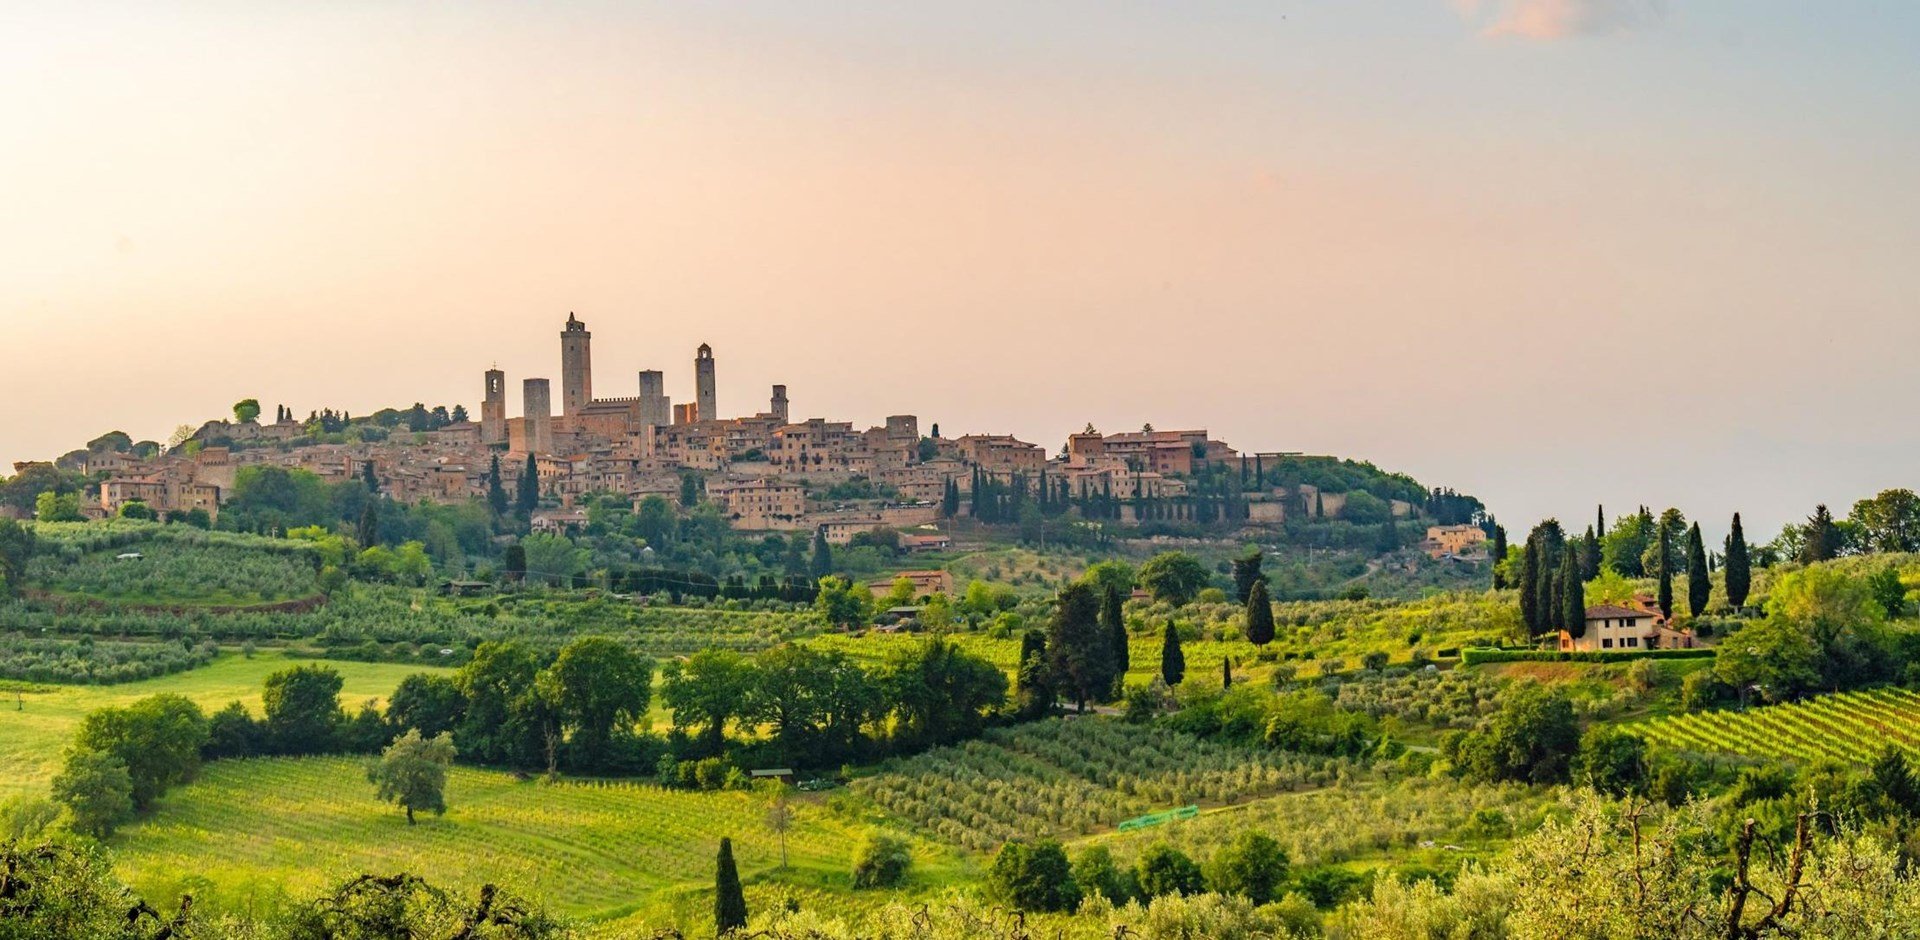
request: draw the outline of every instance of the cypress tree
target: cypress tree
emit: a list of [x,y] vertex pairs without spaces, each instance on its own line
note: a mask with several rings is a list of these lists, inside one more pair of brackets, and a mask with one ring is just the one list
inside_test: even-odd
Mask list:
[[506,514],[509,508],[509,501],[502,479],[499,458],[496,454],[491,459],[491,465],[488,477],[488,491],[487,498],[488,504],[493,513],[497,516]]
[[1265,580],[1263,579],[1255,582],[1249,594],[1246,610],[1246,639],[1257,645],[1264,645],[1271,642],[1276,634],[1273,612]]
[[1582,543],[1580,555],[1580,576],[1583,582],[1589,581],[1598,576],[1601,563],[1601,548],[1598,530],[1589,527]]
[[1671,537],[1667,527],[1661,525],[1658,532],[1658,555],[1656,560],[1658,583],[1658,605],[1664,617],[1670,620],[1672,616],[1673,604],[1672,572],[1670,559]]
[[1583,635],[1585,622],[1584,584],[1579,575],[1580,562],[1573,550],[1567,550],[1563,555],[1558,590],[1559,607],[1556,626],[1574,636]]
[[1493,571],[1492,575],[1493,581],[1492,585],[1495,590],[1500,590],[1506,587],[1502,566],[1506,560],[1508,552],[1507,534],[1503,526],[1495,525],[1493,535],[1493,547],[1491,557]]
[[1161,654],[1161,677],[1169,687],[1177,686],[1184,677],[1185,669],[1185,661],[1176,625],[1173,621],[1169,620],[1165,629]]
[[1733,517],[1731,529],[1727,542],[1724,566],[1726,591],[1728,603],[1737,610],[1744,607],[1751,587],[1751,575],[1749,551],[1744,535],[1740,514],[1736,512]]
[[503,566],[505,573],[510,579],[518,580],[524,577],[526,570],[526,555],[524,547],[516,542],[507,547],[504,555]]
[[369,502],[364,508],[358,524],[356,539],[361,548],[368,548],[373,546],[377,539],[377,515],[375,503]]
[[1111,640],[1117,665],[1115,677],[1116,688],[1120,685],[1130,667],[1129,637],[1124,623],[1124,598],[1117,587],[1109,585],[1102,602],[1101,623]]
[[1688,536],[1688,607],[1691,616],[1698,617],[1704,613],[1710,600],[1711,582],[1708,563],[1698,522],[1691,526]]
[[822,528],[816,530],[812,546],[812,554],[810,566],[810,572],[815,579],[823,578],[832,573],[833,567],[832,551]]
[[1223,657],[1222,666],[1222,674],[1223,690],[1230,690],[1232,686],[1231,661],[1230,657]]
[[1538,540],[1530,537],[1523,547],[1519,580],[1519,601],[1523,623],[1531,635],[1542,633],[1540,616],[1536,606],[1536,595],[1534,586],[1538,579],[1538,570],[1542,563]]
[[373,461],[368,460],[363,462],[362,481],[370,494],[377,495],[381,492]]
[[1245,604],[1255,583],[1266,579],[1262,570],[1264,555],[1256,546],[1232,561],[1232,573],[1235,584],[1237,602]]
[[717,859],[715,905],[716,934],[723,937],[746,927],[748,916],[743,890],[733,855],[730,838],[723,837],[720,841]]
[[1047,638],[1048,664],[1057,689],[1073,699],[1081,711],[1088,700],[1099,701],[1112,692],[1116,683],[1115,659],[1111,633],[1101,625],[1101,599],[1094,596],[1091,584],[1074,583],[1060,592],[1049,626]]
[[535,456],[529,452],[518,485],[516,510],[523,516],[529,516],[538,505],[539,495],[538,472]]
[[1323,498],[1320,492],[1316,489],[1315,500],[1315,518],[1325,519],[1325,511]]

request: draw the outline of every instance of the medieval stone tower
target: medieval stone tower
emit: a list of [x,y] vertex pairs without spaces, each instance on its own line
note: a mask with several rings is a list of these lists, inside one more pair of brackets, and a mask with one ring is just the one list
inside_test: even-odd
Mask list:
[[562,414],[570,418],[579,416],[592,401],[590,334],[584,324],[571,313],[561,335],[562,369]]
[[789,423],[789,403],[787,395],[787,387],[783,385],[773,385],[770,406],[770,413],[782,423]]
[[553,450],[551,395],[549,381],[544,378],[528,378],[523,382],[523,403],[525,434],[525,448],[528,452],[550,454]]
[[483,444],[490,446],[507,443],[505,384],[505,373],[496,368],[486,371],[484,396],[481,408],[481,439]]
[[663,373],[655,369],[638,372],[640,399],[639,422],[646,426],[663,427],[672,424],[671,403],[666,393]]
[[697,348],[695,363],[697,420],[718,420],[715,370],[715,364],[711,347],[703,343]]

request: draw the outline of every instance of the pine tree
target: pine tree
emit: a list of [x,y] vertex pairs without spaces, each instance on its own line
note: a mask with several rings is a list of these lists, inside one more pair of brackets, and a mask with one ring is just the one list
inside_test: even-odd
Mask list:
[[733,855],[730,838],[723,837],[720,841],[717,859],[715,903],[716,935],[723,937],[746,927],[748,914],[742,886]]
[[1177,686],[1184,677],[1186,665],[1176,624],[1170,619],[1165,628],[1161,658],[1161,677],[1169,687]]
[[1808,564],[1830,560],[1838,556],[1840,545],[1840,534],[1827,505],[1820,504],[1806,526],[1800,561]]
[[539,487],[537,463],[534,455],[529,452],[518,484],[516,509],[521,516],[530,516],[539,503]]
[[491,466],[488,476],[488,484],[487,503],[495,516],[504,515],[509,509],[509,499],[502,480],[499,458],[496,454],[491,460]]
[[1273,612],[1265,580],[1255,581],[1247,601],[1246,614],[1246,638],[1254,644],[1263,646],[1273,640],[1275,635],[1275,626]]
[[1691,526],[1688,536],[1688,608],[1691,616],[1698,617],[1705,612],[1710,599],[1711,581],[1708,563],[1698,522]]
[[1048,663],[1056,689],[1073,700],[1081,711],[1088,700],[1099,701],[1112,693],[1118,676],[1111,633],[1101,625],[1101,599],[1095,596],[1091,584],[1074,582],[1060,592],[1049,626],[1047,640]]
[[1668,529],[1662,525],[1658,532],[1658,555],[1656,559],[1658,583],[1658,605],[1664,618],[1671,619],[1673,607],[1672,568],[1670,559],[1671,555],[1671,536]]
[[1735,512],[1727,542],[1724,566],[1725,587],[1728,603],[1736,610],[1743,609],[1751,587],[1751,574],[1749,550],[1744,535],[1740,514]]
[[1101,614],[1101,625],[1111,639],[1117,664],[1116,675],[1116,686],[1130,668],[1129,636],[1124,622],[1124,598],[1117,586],[1109,585],[1103,599]]

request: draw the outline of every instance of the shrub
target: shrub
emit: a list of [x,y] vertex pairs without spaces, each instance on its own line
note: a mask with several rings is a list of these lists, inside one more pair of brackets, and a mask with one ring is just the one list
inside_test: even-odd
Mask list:
[[894,887],[903,883],[910,869],[912,860],[909,845],[904,839],[877,831],[870,831],[856,848],[853,865],[853,883],[856,888]]

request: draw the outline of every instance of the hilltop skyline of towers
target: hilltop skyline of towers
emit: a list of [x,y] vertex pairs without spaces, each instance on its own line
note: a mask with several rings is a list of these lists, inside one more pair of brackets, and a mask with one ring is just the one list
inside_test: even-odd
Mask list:
[[[695,351],[693,400],[676,405],[667,394],[665,373],[651,368],[637,371],[637,396],[602,398],[593,396],[592,337],[586,322],[570,311],[559,335],[561,351],[558,413],[548,378],[532,377],[522,381],[522,417],[506,418],[506,374],[497,367],[486,371],[480,418],[480,440],[487,445],[550,454],[558,436],[585,431],[612,436],[692,423],[723,420],[718,404],[717,361],[710,344],[701,343]],[[768,411],[760,415],[785,423],[791,419],[786,385],[773,385]]]

